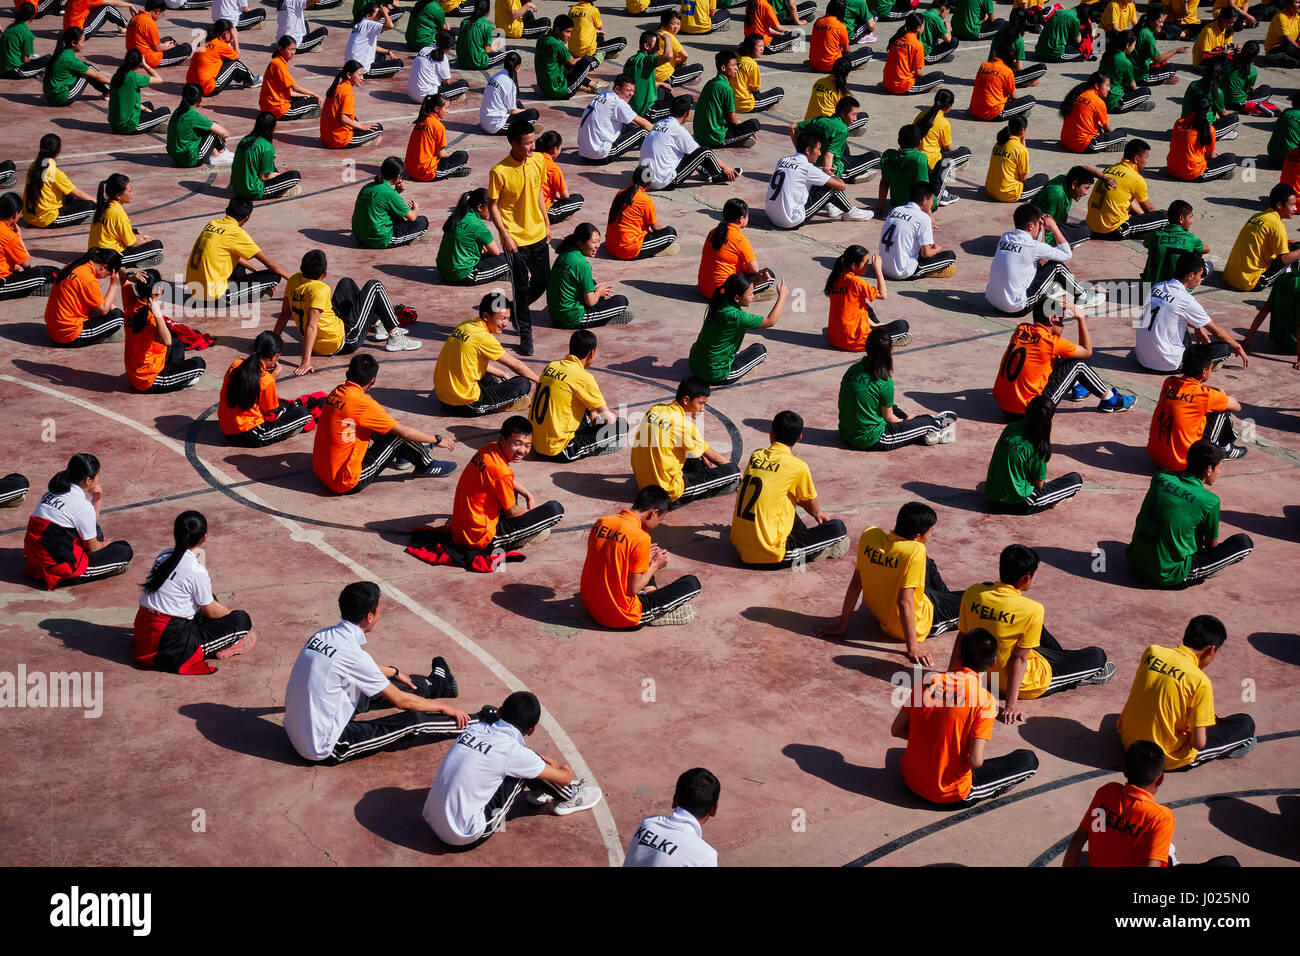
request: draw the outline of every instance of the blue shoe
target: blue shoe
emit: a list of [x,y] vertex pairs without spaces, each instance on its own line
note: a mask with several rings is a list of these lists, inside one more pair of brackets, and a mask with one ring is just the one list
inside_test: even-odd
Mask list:
[[1076,383],[1071,392],[1066,396],[1069,401],[1076,402],[1085,400],[1090,394],[1085,386],[1080,383]]
[[457,463],[448,461],[432,460],[429,465],[416,469],[414,473],[416,477],[443,477],[449,475],[455,471],[457,467]]
[[1124,412],[1130,410],[1134,405],[1136,401],[1136,396],[1132,394],[1127,394],[1117,390],[1113,399],[1104,400],[1098,405],[1098,410],[1105,413]]

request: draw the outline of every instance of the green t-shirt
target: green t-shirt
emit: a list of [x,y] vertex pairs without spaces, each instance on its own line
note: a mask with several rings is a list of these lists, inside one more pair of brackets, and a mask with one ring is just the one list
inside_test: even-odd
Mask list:
[[771,0],[771,4],[778,18],[781,23],[786,23],[792,20],[790,9],[786,0]]
[[943,17],[935,10],[930,9],[922,12],[923,28],[920,35],[927,56],[933,53],[934,45],[941,41],[944,35],[949,32]]
[[1046,459],[1039,456],[1032,443],[1023,436],[1025,422],[1019,421],[1006,425],[996,444],[988,467],[984,492],[987,500],[1008,504],[1022,503],[1035,489],[1037,483],[1046,481]]
[[1203,80],[1198,79],[1189,85],[1183,99],[1181,116],[1185,117],[1191,114],[1195,105],[1203,98],[1210,100],[1211,107],[1206,116],[1207,122],[1213,123],[1227,111],[1225,95],[1222,88],[1216,90],[1213,97],[1208,96],[1205,90]]
[[842,378],[838,396],[839,416],[839,432],[843,441],[851,447],[863,450],[874,447],[885,431],[886,421],[881,412],[882,407],[893,407],[895,400],[893,379],[874,379],[867,373],[864,361],[859,361],[850,367]]
[[481,259],[482,249],[494,240],[486,224],[477,213],[471,211],[457,222],[452,230],[443,234],[436,259],[439,275],[445,281],[458,281],[468,276]]
[[404,219],[410,212],[410,207],[392,185],[385,181],[376,182],[372,181],[364,186],[357,195],[351,222],[352,231],[359,244],[367,248],[386,248],[391,242],[394,222]]
[[[1050,216],[1059,224],[1066,223],[1073,204],[1068,192],[1068,174],[1062,174],[1050,180],[1031,202],[1044,213]],[[1041,241],[1054,246],[1055,240],[1050,232],[1045,232]]]
[[410,12],[405,31],[405,44],[408,51],[417,53],[425,47],[435,44],[437,32],[445,26],[446,16],[437,0],[431,0],[422,8]]
[[[1023,34],[1010,41],[1012,48],[1013,60],[1022,61],[1026,59],[1025,45]],[[992,60],[999,52],[999,48],[1008,41],[1008,36],[1000,31],[991,42],[987,59]]]
[[265,185],[261,175],[268,175],[274,172],[274,159],[275,153],[273,144],[263,137],[250,134],[241,139],[236,151],[231,171],[231,185],[236,195],[251,199],[259,199],[264,196]]
[[112,129],[121,133],[136,133],[139,127],[141,112],[141,90],[149,85],[150,77],[139,73],[131,72],[124,77],[121,86],[110,89],[109,120]]
[[1144,27],[1138,31],[1135,49],[1132,60],[1139,75],[1145,78],[1149,72],[1152,64],[1159,54],[1156,38],[1151,28]]
[[1153,284],[1165,281],[1174,277],[1178,260],[1186,253],[1201,253],[1203,245],[1201,240],[1179,225],[1171,224],[1145,235],[1143,241],[1147,251],[1147,260],[1141,277],[1144,282]]
[[693,136],[702,147],[720,147],[724,141],[730,125],[730,114],[735,111],[734,93],[727,78],[718,74],[704,85],[697,103],[693,123]]
[[1178,473],[1160,470],[1153,478],[1136,520],[1133,536],[1126,552],[1130,568],[1145,582],[1153,586],[1176,587],[1185,582],[1197,549],[1218,537],[1219,527],[1220,499],[1204,487],[1202,481],[1186,472]]
[[1281,166],[1290,150],[1300,147],[1300,109],[1290,108],[1283,111],[1277,118],[1273,127],[1267,147],[1268,156],[1275,165]]
[[167,133],[167,151],[174,163],[183,168],[191,168],[199,165],[199,148],[203,135],[211,129],[213,121],[200,113],[197,109],[190,108],[179,112],[173,112],[169,121]]
[[52,106],[63,106],[69,102],[71,90],[77,79],[89,71],[89,65],[77,57],[74,50],[66,48],[53,60],[47,66],[43,81],[43,93],[48,104]]
[[622,71],[634,80],[635,90],[629,105],[638,116],[646,117],[649,111],[655,104],[658,98],[657,86],[655,81],[656,53],[638,52],[627,60]]
[[577,329],[586,315],[586,307],[581,300],[581,296],[594,290],[595,285],[590,262],[580,249],[575,248],[562,253],[557,257],[550,273],[547,291],[547,306],[553,324],[557,327],[567,329]]
[[[802,130],[806,128],[816,131],[822,138],[824,152],[829,151],[835,155],[832,165],[835,176],[844,176],[844,156],[847,149],[847,142],[849,135],[849,128],[839,116],[831,117],[817,117],[799,123],[797,129]],[[929,169],[927,161],[927,176]]]
[[1106,101],[1108,110],[1114,110],[1118,108],[1124,95],[1128,90],[1130,84],[1136,84],[1136,71],[1131,61],[1122,51],[1116,51],[1104,65],[1103,74],[1109,77],[1111,81]]
[[930,180],[930,168],[925,153],[918,149],[900,150],[896,148],[886,149],[882,156],[881,165],[881,176],[889,184],[889,196],[891,205],[904,205],[911,201],[911,187],[917,182]]
[[845,0],[845,10],[843,19],[850,41],[858,27],[873,18],[867,0]]
[[879,21],[886,16],[894,7],[896,0],[868,0],[868,4],[871,10],[873,18]]
[[956,37],[966,40],[979,40],[980,32],[985,16],[990,16],[993,12],[993,5],[992,0],[957,0],[956,8],[952,20],[952,32]]
[[1060,60],[1069,45],[1076,43],[1081,39],[1079,19],[1075,11],[1067,9],[1059,9],[1047,20],[1035,48],[1040,57],[1050,60]]
[[1300,317],[1300,273],[1286,272],[1275,283],[1270,292],[1270,318],[1269,331],[1270,337],[1275,346],[1290,355],[1295,355],[1297,350],[1297,328]]
[[1226,69],[1222,75],[1221,88],[1225,97],[1226,105],[1230,108],[1238,108],[1249,100],[1258,78],[1258,71],[1254,66],[1250,66],[1247,73],[1243,75],[1240,71],[1232,68]]
[[718,384],[726,380],[731,374],[734,360],[747,331],[761,327],[764,320],[762,316],[748,312],[735,305],[725,305],[715,311],[712,320],[706,318],[696,339],[689,352],[689,366],[691,373],[711,384]]
[[23,56],[31,57],[34,52],[34,35],[26,23],[15,23],[4,30],[0,37],[0,71],[8,72],[18,68],[24,63]]
[[484,48],[491,43],[493,34],[493,22],[485,17],[481,17],[461,26],[456,43],[457,69],[471,68],[482,70],[489,68],[489,57]]
[[569,99],[570,94],[565,76],[565,69],[571,57],[568,48],[563,41],[548,32],[539,38],[535,52],[535,68],[538,85],[546,97],[552,99]]

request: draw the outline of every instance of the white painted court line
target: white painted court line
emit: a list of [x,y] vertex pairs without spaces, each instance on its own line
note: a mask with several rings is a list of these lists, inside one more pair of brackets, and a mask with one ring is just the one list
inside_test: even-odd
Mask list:
[[[452,625],[391,584],[381,584],[382,591],[469,652],[512,691],[527,689],[526,685],[502,663]],[[154,429],[87,400],[67,395],[55,389],[0,373],[0,379],[57,398],[126,426],[150,438],[187,460],[184,446]],[[277,514],[272,517],[289,531],[292,540],[309,544],[365,580],[381,580],[377,575],[324,541],[321,531],[307,529],[290,518]],[[595,785],[597,781],[572,740],[544,707],[540,723],[576,775]],[[621,866],[624,856],[622,842],[607,801],[603,799],[593,812],[611,866]],[[210,462],[200,458],[200,462],[219,480],[228,484],[235,480]],[[244,489],[241,493],[254,503],[273,510],[272,506]]]

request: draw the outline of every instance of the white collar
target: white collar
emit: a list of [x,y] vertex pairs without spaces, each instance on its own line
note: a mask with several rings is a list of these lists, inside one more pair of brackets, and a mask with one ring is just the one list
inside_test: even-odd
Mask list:
[[351,638],[360,646],[368,643],[364,631],[356,624],[342,619],[336,627],[337,630]]

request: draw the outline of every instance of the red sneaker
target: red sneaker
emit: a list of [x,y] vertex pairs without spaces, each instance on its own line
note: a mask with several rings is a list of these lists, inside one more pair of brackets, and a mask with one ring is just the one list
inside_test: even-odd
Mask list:
[[418,313],[412,308],[402,305],[394,305],[394,312],[399,322],[399,326],[404,328],[413,324],[418,318]]

